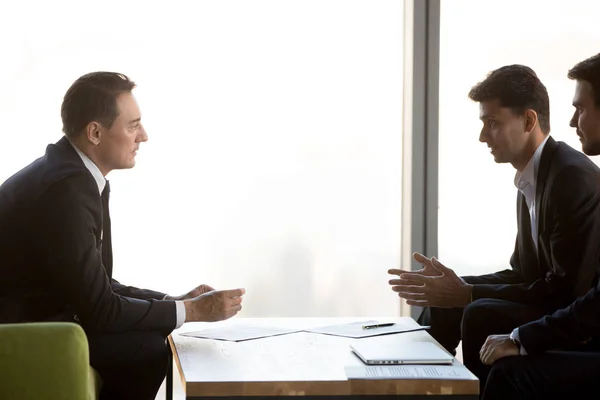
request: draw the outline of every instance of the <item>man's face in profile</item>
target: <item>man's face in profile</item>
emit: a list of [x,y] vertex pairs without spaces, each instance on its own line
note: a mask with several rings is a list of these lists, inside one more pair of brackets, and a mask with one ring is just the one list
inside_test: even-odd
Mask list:
[[501,106],[498,100],[480,102],[480,118],[483,124],[479,139],[482,142],[487,144],[494,158],[497,163],[511,163],[518,159],[525,145],[527,138],[525,131],[525,117],[516,114],[509,108]]
[[579,137],[582,144],[582,149],[584,153],[590,155],[600,155],[600,106],[595,103],[594,92],[593,88],[589,82],[581,80],[577,80],[573,104],[575,110],[572,118],[570,122],[570,126],[576,128],[576,132]]
[[125,93],[118,96],[116,103],[119,111],[119,115],[110,128],[102,127],[102,134],[100,143],[98,147],[101,152],[101,161],[103,165],[108,170],[132,168],[135,164],[135,158],[141,142],[145,142],[148,138],[145,130],[141,122],[141,114],[137,103],[132,93]]

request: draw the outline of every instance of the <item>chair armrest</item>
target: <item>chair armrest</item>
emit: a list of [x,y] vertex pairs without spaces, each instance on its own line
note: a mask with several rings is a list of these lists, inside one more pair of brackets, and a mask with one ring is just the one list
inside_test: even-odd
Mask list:
[[89,399],[95,391],[95,382],[90,373],[88,344],[86,336],[82,328],[76,324],[63,322],[0,324],[0,399]]

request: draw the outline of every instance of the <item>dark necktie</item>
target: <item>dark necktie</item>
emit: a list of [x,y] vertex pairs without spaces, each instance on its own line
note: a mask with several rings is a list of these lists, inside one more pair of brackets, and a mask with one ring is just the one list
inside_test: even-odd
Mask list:
[[101,196],[102,200],[102,227],[103,231],[102,236],[102,261],[108,276],[112,278],[112,255],[111,232],[111,224],[109,210],[110,184],[106,180],[106,184]]

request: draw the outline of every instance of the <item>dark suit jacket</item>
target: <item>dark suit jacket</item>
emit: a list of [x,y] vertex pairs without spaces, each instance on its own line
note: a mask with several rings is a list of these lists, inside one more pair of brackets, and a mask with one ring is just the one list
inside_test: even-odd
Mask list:
[[600,169],[583,154],[563,143],[554,141],[550,136],[542,152],[536,180],[536,211],[538,239],[537,255],[531,235],[529,212],[523,195],[519,192],[517,201],[518,229],[515,249],[510,261],[512,269],[482,276],[490,284],[476,284],[473,289],[473,298],[497,298],[530,305],[549,312],[566,306],[594,286],[596,269],[600,267]]
[[596,286],[568,306],[542,318],[519,327],[519,338],[527,353],[532,355],[551,350],[557,350],[600,351],[600,287]]
[[112,279],[112,255],[104,266],[101,255],[102,205],[97,183],[67,139],[63,138],[56,143],[47,147],[46,154],[8,179],[0,188],[0,323],[36,321],[79,321],[86,330],[112,332],[139,330],[171,331],[176,325],[176,307],[174,301],[162,301],[164,294],[125,286]]

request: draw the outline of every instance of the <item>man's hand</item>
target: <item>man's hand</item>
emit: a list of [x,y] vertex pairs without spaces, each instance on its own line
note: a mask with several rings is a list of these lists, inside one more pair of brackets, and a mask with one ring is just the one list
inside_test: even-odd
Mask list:
[[[406,273],[418,274],[426,276],[440,276],[441,274],[438,270],[433,267],[431,259],[419,253],[415,252],[413,255],[413,259],[424,266],[422,269],[415,271],[409,271],[398,269],[392,269],[388,270],[388,274],[399,276]],[[390,280],[390,285],[397,285],[397,280]]]
[[496,361],[504,357],[520,355],[519,347],[510,339],[510,335],[505,334],[503,335],[490,335],[486,340],[480,351],[480,358],[483,364],[487,365],[491,365]]
[[186,311],[186,322],[202,321],[211,322],[228,319],[235,315],[241,310],[242,297],[245,293],[245,289],[241,288],[242,289],[224,290],[220,291],[212,290],[192,299],[185,300],[184,303]]
[[183,295],[175,297],[170,296],[166,296],[165,300],[183,300],[192,299],[201,295],[208,292],[214,291],[215,289],[210,286],[205,284],[202,284]]
[[[472,287],[454,273],[452,269],[446,267],[438,261],[435,257],[430,260],[423,256],[423,261],[420,261],[415,253],[415,260],[423,263],[424,267],[422,270],[414,272],[404,272],[400,274],[400,279],[394,279],[389,281],[393,291],[397,292],[400,297],[407,299],[407,304],[416,306],[451,307],[463,307],[470,303],[471,299]],[[434,269],[436,273],[434,276]]]

